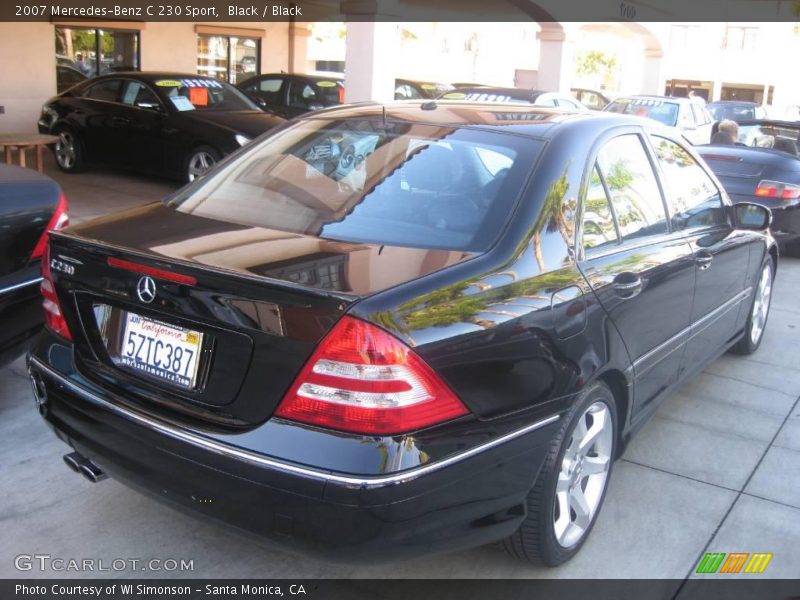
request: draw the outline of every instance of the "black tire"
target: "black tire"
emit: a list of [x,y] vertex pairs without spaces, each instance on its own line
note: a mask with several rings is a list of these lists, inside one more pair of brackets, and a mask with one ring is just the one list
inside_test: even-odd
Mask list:
[[[537,479],[527,497],[527,515],[517,531],[502,542],[506,551],[517,558],[536,564],[557,566],[571,559],[580,549],[590,534],[603,503],[612,471],[617,448],[617,413],[613,393],[604,382],[595,382],[585,388],[564,420],[562,427],[554,440]],[[586,411],[597,403],[602,403],[607,408],[611,426],[610,454],[601,492],[589,524],[576,542],[566,546],[558,541],[555,528],[556,502],[556,489],[565,455],[581,417],[586,418]]]
[[[221,157],[220,153],[212,147],[205,145],[201,145],[192,149],[189,153],[184,164],[184,177],[186,182],[190,182],[201,175],[219,161]],[[205,168],[201,168],[204,164]]]
[[76,133],[70,127],[62,127],[57,129],[54,133],[59,139],[54,146],[54,153],[57,165],[59,169],[66,173],[77,173],[86,170],[85,153],[82,141]]
[[[752,292],[752,301],[749,306],[748,318],[745,324],[744,333],[741,339],[732,347],[730,351],[735,354],[742,355],[749,355],[755,352],[759,347],[763,339],[763,334],[767,324],[772,295],[772,286],[774,285],[775,265],[771,255],[767,254],[762,264]],[[770,277],[769,283],[770,287],[769,293],[766,303],[765,313],[761,324],[760,333],[755,341],[752,334],[755,320],[754,315],[756,303],[759,299],[760,286],[764,271],[767,267],[769,269]]]

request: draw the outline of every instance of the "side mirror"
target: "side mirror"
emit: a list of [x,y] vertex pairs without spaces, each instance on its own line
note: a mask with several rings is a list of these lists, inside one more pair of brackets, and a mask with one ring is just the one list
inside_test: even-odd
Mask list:
[[733,208],[735,218],[735,222],[738,228],[750,230],[761,231],[767,230],[771,226],[772,220],[772,213],[770,209],[759,204],[743,202],[735,204]]

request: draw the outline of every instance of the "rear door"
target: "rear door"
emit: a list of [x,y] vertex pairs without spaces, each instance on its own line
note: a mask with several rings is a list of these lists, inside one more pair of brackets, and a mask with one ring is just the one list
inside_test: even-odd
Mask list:
[[599,150],[590,175],[582,213],[582,259],[579,266],[621,335],[633,363],[631,367],[635,382],[634,413],[648,405],[666,388],[676,381],[685,343],[688,337],[695,276],[691,249],[681,233],[672,230],[666,215],[664,202],[645,141],[637,129],[604,140]]
[[715,357],[725,344],[737,331],[739,308],[746,300],[745,282],[748,274],[749,244],[752,236],[734,230],[720,190],[705,169],[685,147],[674,140],[654,135],[651,139],[664,184],[673,229],[683,232],[693,251],[696,276],[695,293],[691,313],[692,328],[681,371],[690,374]]
[[116,78],[102,80],[89,87],[84,94],[83,98],[86,109],[84,139],[86,150],[94,160],[105,162],[118,162],[122,153],[119,135],[118,111],[120,107],[121,91],[123,80]]

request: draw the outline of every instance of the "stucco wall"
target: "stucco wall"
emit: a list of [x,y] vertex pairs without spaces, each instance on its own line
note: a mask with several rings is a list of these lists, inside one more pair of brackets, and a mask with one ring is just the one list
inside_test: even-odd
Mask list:
[[[42,104],[56,92],[55,49],[54,25],[47,23],[17,23],[1,22],[0,27],[0,104],[5,107],[5,113],[0,115],[0,132],[35,132]],[[143,70],[165,70],[195,73],[197,45],[195,23],[159,23],[149,22],[141,31],[140,43],[141,66]],[[224,27],[237,27],[263,30],[261,49],[261,72],[288,70],[288,23],[244,23],[224,23]],[[205,25],[220,25],[217,23],[205,23]]]
[[55,94],[56,86],[55,59],[55,42],[52,24],[46,23],[16,23],[2,22],[0,26],[0,105],[4,106],[5,112],[0,115],[0,132],[31,132],[36,130],[36,124],[43,101]]

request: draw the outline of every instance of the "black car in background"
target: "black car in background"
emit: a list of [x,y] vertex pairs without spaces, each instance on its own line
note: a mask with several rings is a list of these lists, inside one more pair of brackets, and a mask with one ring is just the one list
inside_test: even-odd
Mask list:
[[283,122],[281,118],[264,113],[240,91],[225,82],[200,76],[171,73],[125,72],[93,78],[45,102],[38,124],[40,133],[48,133],[60,137],[54,148],[57,164],[64,172],[78,172],[91,163],[102,163],[191,181],[225,156],[271,128]]
[[453,90],[454,86],[449,84],[427,81],[423,81],[404,79],[395,79],[395,100],[406,100],[433,99],[437,98],[446,92]]
[[312,111],[344,103],[344,81],[340,76],[273,73],[255,76],[240,83],[236,86],[251,98],[264,110],[287,119]]
[[[285,118],[291,118],[312,111],[345,103],[345,90],[343,76],[334,74],[330,75],[270,73],[250,78],[236,85],[265,110]],[[402,79],[395,79],[395,100],[432,99],[454,88],[448,84]]]
[[715,121],[720,121],[725,119],[729,119],[738,122],[747,120],[762,119],[767,119],[767,111],[765,107],[755,102],[735,101],[716,101],[705,104],[707,109]]
[[485,86],[476,86],[474,87],[463,87],[441,94],[439,98],[445,100],[465,101],[469,102],[518,103],[528,104],[536,106],[551,107],[583,111],[589,110],[572,96],[555,92],[549,92],[528,89]]
[[378,561],[502,541],[511,554],[552,566],[577,553],[596,521],[616,456],[670,392],[727,349],[749,355],[762,341],[778,257],[765,207],[731,203],[700,157],[673,131],[648,120],[604,113],[574,113],[508,104],[423,102],[343,107],[303,117],[248,146],[226,164],[169,199],[94,220],[51,236],[50,255],[77,265],[70,271],[57,265],[44,273],[61,317],[50,323],[28,358],[32,381],[43,416],[72,450],[66,463],[96,482],[106,473],[167,501],[339,560]]
[[794,254],[800,252],[800,157],[797,152],[800,145],[800,123],[766,120],[744,120],[739,123],[739,145],[717,145],[699,146],[697,150],[721,182],[733,202],[753,202],[770,208],[773,214],[772,233],[785,249]]
[[[28,343],[41,329],[43,321],[42,301],[39,286],[42,279],[40,272],[40,262],[45,249],[48,231],[58,230],[66,226],[69,220],[67,201],[59,186],[50,178],[33,170],[0,164],[0,272],[0,367],[24,353]],[[53,290],[43,289],[43,293],[48,294]]]

